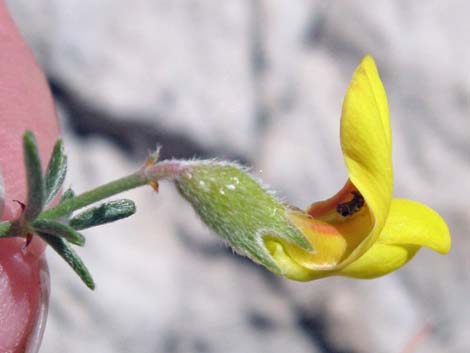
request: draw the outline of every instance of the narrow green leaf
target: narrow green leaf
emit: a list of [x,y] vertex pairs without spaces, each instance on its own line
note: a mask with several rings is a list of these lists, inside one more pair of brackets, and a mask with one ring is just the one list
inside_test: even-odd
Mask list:
[[4,222],[0,222],[0,238],[10,236],[9,233],[9,231],[11,228],[12,223],[9,221],[2,221]]
[[72,228],[79,230],[111,222],[131,216],[137,211],[133,201],[126,199],[111,201],[89,209],[72,218],[69,223]]
[[62,195],[60,199],[59,204],[72,198],[75,197],[75,192],[70,188],[68,188]]
[[[61,196],[59,203],[59,205],[75,197],[75,192],[70,188],[68,188]],[[72,215],[73,212],[71,211],[65,215],[56,219],[57,220],[63,223],[68,223],[69,220]]]
[[45,203],[49,203],[57,193],[61,187],[65,178],[67,170],[67,157],[64,153],[63,142],[59,139],[55,144],[53,152],[49,161],[46,173],[45,182],[45,192],[46,196]]
[[34,220],[41,212],[44,204],[45,196],[41,164],[35,137],[31,131],[26,131],[23,136],[23,148],[24,160],[26,171],[28,193],[26,207],[24,213],[24,218],[29,221]]
[[50,234],[55,236],[64,238],[71,243],[82,247],[85,243],[85,237],[79,233],[74,229],[68,225],[52,220],[42,219],[38,219],[32,223],[34,229],[39,232]]
[[67,242],[65,239],[57,237],[53,235],[41,232],[37,234],[56,251],[71,267],[81,279],[87,287],[93,290],[95,288],[95,284],[91,275],[83,262],[80,258]]

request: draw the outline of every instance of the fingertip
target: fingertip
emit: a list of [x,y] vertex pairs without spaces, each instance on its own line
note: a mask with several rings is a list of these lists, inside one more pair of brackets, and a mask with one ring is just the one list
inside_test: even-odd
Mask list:
[[37,334],[37,325],[45,319],[42,315],[47,308],[48,292],[48,275],[44,271],[46,266],[42,257],[25,256],[18,249],[18,243],[19,239],[2,240],[0,250],[0,352],[25,352],[25,347],[29,339],[32,335]]
[[35,60],[31,51],[21,37],[7,10],[4,2],[0,0],[0,117],[1,121],[0,132],[0,169],[3,173],[5,188],[5,203],[11,214],[17,208],[12,203],[13,198],[24,202],[26,192],[22,150],[22,136],[25,130],[32,130],[36,136],[40,152],[41,159],[46,163],[59,133],[58,123],[52,97],[46,80]]
[[[3,196],[5,203],[3,219],[18,219],[20,210],[13,200],[25,201],[26,191],[26,182],[22,148],[22,136],[25,130],[31,130],[35,133],[44,169],[59,133],[59,129],[52,97],[45,78],[35,60],[31,51],[23,40],[9,14],[4,1],[0,0],[0,169],[3,175],[5,192]],[[42,306],[48,297],[48,291],[44,291],[47,276],[44,275],[44,243],[35,237],[26,249],[24,239],[16,238],[0,239],[0,352],[35,352],[39,346],[48,306]]]

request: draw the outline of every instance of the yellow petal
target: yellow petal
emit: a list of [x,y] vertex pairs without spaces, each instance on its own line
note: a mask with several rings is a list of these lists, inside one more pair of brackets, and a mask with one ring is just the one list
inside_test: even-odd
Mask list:
[[283,245],[277,241],[273,239],[265,240],[265,245],[271,256],[276,263],[282,271],[280,274],[290,279],[300,281],[308,281],[320,278],[328,275],[328,272],[322,271],[314,271],[302,266],[295,261],[294,261],[292,257],[287,254]]
[[[335,202],[332,202],[332,206],[325,209],[326,213],[313,217],[307,214],[299,212],[292,212],[288,215],[290,220],[295,224],[312,245],[313,251],[308,252],[296,246],[286,243],[284,247],[287,253],[299,264],[311,270],[317,270],[324,271],[336,269],[340,263],[346,259],[363,240],[369,233],[373,225],[373,220],[370,215],[367,205],[363,205],[357,212],[350,216],[344,217],[338,214],[335,206],[345,198],[351,198],[350,191],[355,189],[353,185],[349,183],[343,189],[343,193],[338,193]],[[309,211],[315,211],[315,208]]]
[[364,237],[364,241],[353,250],[349,258],[349,262],[363,254],[377,239],[387,217],[392,197],[393,177],[391,154],[391,132],[388,105],[385,91],[382,84],[374,61],[370,56],[366,56],[356,70],[344,100],[341,123],[341,144],[350,180],[362,194],[374,219],[375,223],[371,232]]
[[[307,252],[292,244],[282,242],[282,248],[286,255],[291,257],[296,264],[315,271],[334,271],[347,265],[362,255],[375,242],[387,216],[392,195],[392,181],[393,177],[391,157],[391,136],[387,98],[373,59],[367,55],[356,69],[344,100],[341,122],[341,145],[349,175],[349,179],[341,190],[330,199],[313,204],[307,211],[307,215],[294,212],[289,215],[291,220],[309,240],[314,251]],[[337,209],[338,205],[351,205],[353,211],[344,216]]]
[[414,257],[420,247],[411,245],[391,245],[375,243],[366,253],[354,262],[344,268],[339,272],[337,274],[350,277],[367,279],[368,278],[373,278],[385,275],[401,267]]
[[450,237],[446,224],[439,215],[427,207],[416,202],[397,199],[392,200],[393,176],[391,153],[391,133],[387,98],[373,59],[366,56],[356,70],[344,100],[341,124],[341,144],[349,177],[344,187],[335,195],[329,199],[314,204],[304,213],[296,211],[289,212],[288,216],[292,223],[300,229],[312,245],[313,251],[306,251],[288,242],[274,238],[265,238],[266,247],[287,278],[303,281],[334,275],[342,275],[360,278],[372,278],[386,274],[402,266],[414,256],[421,246],[426,246],[441,253],[449,252],[450,245]]
[[440,215],[430,208],[418,202],[404,199],[393,199],[388,219],[380,235],[379,242],[386,244],[401,244],[425,246],[442,254],[448,253],[451,246],[451,240],[449,231],[447,225]]
[[451,244],[451,238],[446,224],[442,218],[434,211],[425,205],[410,200],[400,199],[393,199],[388,217],[385,225],[381,232],[378,240],[365,254],[354,262],[342,269],[338,274],[358,278],[371,278],[381,276],[393,271],[401,267],[413,257],[421,246],[425,246],[445,255],[449,251]]

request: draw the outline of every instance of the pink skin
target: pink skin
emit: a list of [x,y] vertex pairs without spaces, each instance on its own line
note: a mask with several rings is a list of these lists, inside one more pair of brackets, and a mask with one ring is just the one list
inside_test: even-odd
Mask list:
[[[25,202],[26,188],[22,154],[21,137],[26,128],[35,133],[39,145],[42,161],[46,163],[59,133],[57,120],[51,95],[44,77],[31,52],[19,34],[2,0],[0,0],[0,168],[3,174],[5,185],[5,209],[2,219],[15,219],[21,210],[12,200],[19,200]],[[47,266],[44,259],[44,244],[35,236],[33,242],[24,250],[25,240],[20,238],[0,239],[0,352],[16,353],[23,352],[37,352],[40,338],[47,313],[48,287],[48,277]]]

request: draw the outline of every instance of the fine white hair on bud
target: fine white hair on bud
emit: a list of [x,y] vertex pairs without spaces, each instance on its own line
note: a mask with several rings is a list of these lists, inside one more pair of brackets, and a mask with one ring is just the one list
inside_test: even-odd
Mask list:
[[234,163],[211,161],[189,161],[184,163],[185,172],[178,175],[175,179],[176,186],[183,197],[190,202],[196,212],[207,226],[228,241],[235,251],[248,257],[254,261],[263,265],[273,272],[283,274],[282,270],[272,258],[265,245],[265,238],[280,238],[293,243],[306,250],[311,250],[310,244],[300,231],[287,219],[287,212],[293,209],[281,201],[270,191],[253,178],[245,169]]

